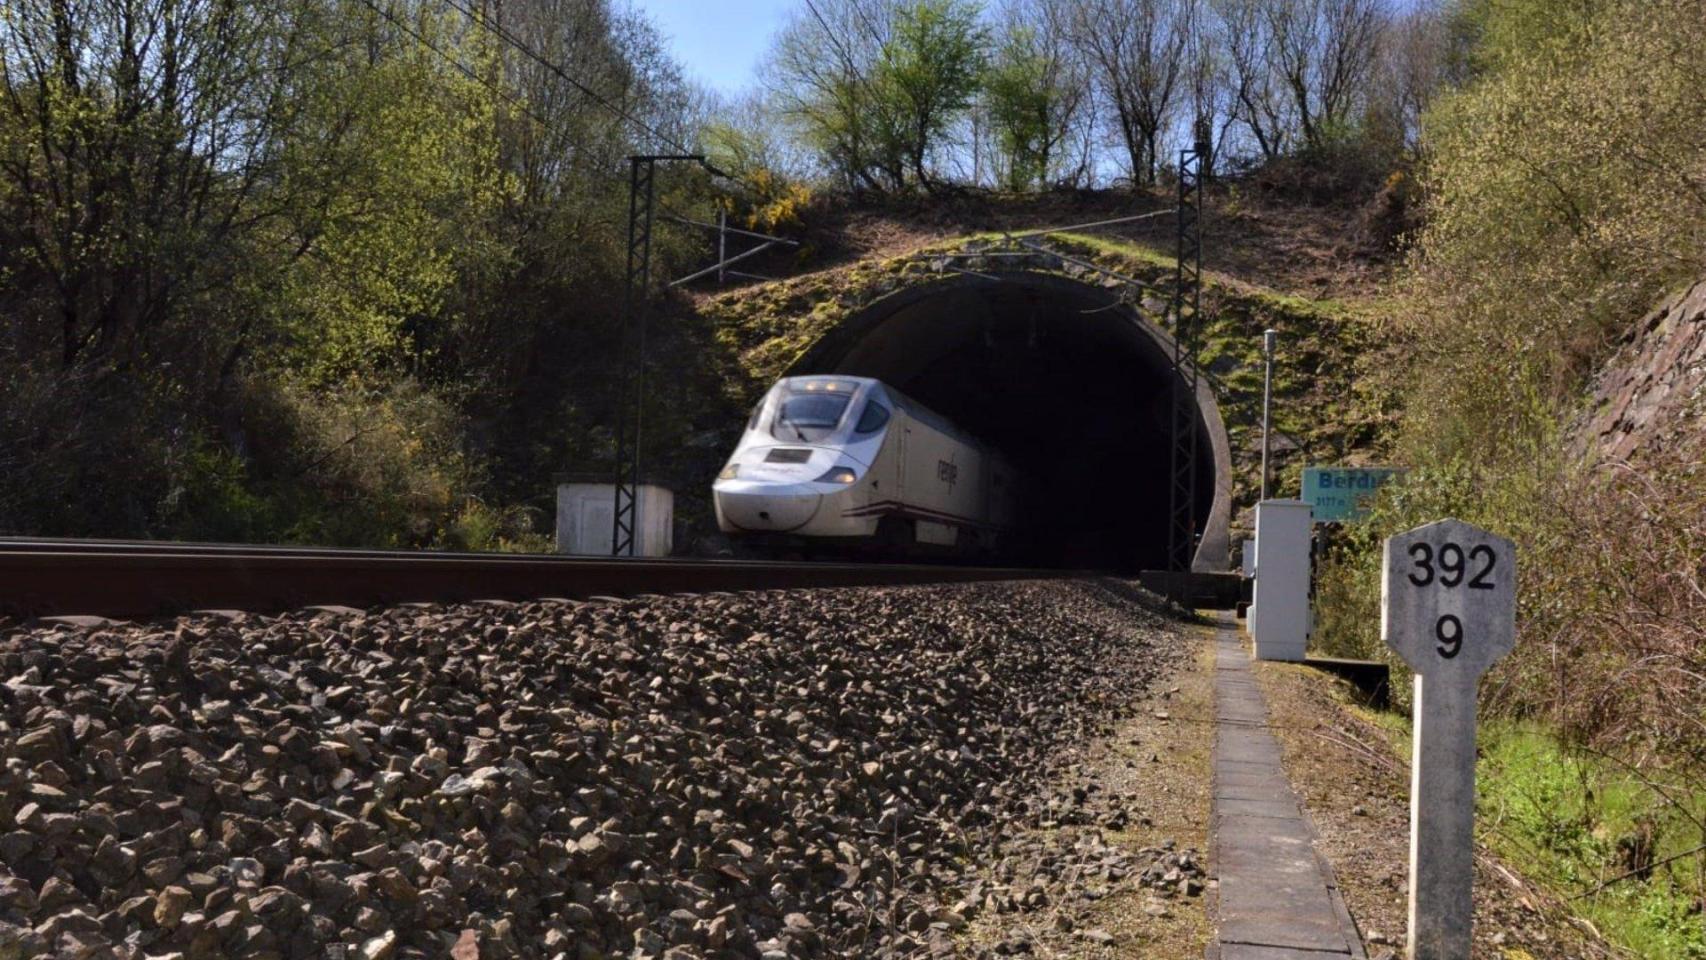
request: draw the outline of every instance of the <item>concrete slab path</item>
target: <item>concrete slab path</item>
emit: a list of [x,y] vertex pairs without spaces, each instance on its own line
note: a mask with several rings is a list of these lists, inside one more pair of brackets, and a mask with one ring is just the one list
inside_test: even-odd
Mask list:
[[1218,881],[1215,942],[1208,949],[1209,960],[1303,960],[1366,959],[1364,948],[1338,890],[1329,865],[1314,851],[1314,832],[1283,770],[1279,743],[1269,730],[1266,704],[1253,675],[1249,657],[1231,622],[1224,622],[1216,637],[1214,782],[1210,865]]

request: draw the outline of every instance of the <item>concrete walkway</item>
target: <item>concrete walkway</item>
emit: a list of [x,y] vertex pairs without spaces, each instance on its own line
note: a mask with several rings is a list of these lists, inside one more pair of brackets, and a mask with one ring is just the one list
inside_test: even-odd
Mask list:
[[1216,942],[1207,949],[1210,960],[1331,960],[1342,957],[1362,959],[1366,956],[1328,864],[1315,852],[1313,830],[1283,770],[1279,743],[1267,728],[1266,703],[1251,671],[1250,659],[1232,623],[1226,621],[1217,635],[1215,684],[1216,728],[1210,862],[1218,880]]

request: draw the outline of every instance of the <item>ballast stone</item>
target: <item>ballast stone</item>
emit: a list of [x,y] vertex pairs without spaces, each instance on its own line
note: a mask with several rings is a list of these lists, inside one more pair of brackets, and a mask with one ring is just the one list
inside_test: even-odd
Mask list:
[[[632,957],[952,955],[952,932],[995,902],[1020,911],[1054,899],[1053,886],[1005,893],[974,878],[996,850],[964,847],[956,822],[999,837],[1020,821],[1099,823],[1104,814],[1039,800],[1056,749],[1099,732],[1122,702],[1179,654],[1152,609],[1067,583],[744,594],[590,604],[467,605],[268,617],[188,617],[173,624],[15,629],[0,635],[0,719],[36,762],[0,770],[0,793],[12,812],[0,849],[0,956],[235,957]],[[1049,853],[1050,864],[1101,864],[1107,853],[1090,848]]]

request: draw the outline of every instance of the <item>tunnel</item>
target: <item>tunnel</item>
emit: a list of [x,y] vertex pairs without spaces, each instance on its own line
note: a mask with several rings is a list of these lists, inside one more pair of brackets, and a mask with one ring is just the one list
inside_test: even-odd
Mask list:
[[[1111,289],[1052,273],[1018,270],[956,274],[899,289],[856,310],[806,351],[788,372],[793,375],[838,373],[879,378],[1003,453],[1021,477],[1018,518],[1008,559],[1025,564],[1128,572],[1167,568],[1172,450],[1172,340]],[[1225,570],[1230,506],[1230,454],[1226,433],[1208,383],[1200,381],[1196,396],[1195,542],[1193,570]]]

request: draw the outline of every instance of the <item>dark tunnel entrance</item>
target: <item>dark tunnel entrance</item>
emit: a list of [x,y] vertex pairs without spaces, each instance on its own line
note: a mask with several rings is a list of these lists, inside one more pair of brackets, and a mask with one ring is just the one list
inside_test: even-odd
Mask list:
[[[865,306],[824,337],[792,367],[790,374],[843,373],[875,377],[903,391],[1002,451],[1026,480],[1020,513],[1023,520],[1013,560],[1030,564],[1130,571],[1166,568],[1169,518],[1171,341],[1109,290],[1051,274],[1020,271],[955,277],[907,288]],[[1230,461],[1226,435],[1207,383],[1199,391],[1196,514],[1199,536],[1195,569],[1217,571],[1226,567]]]

